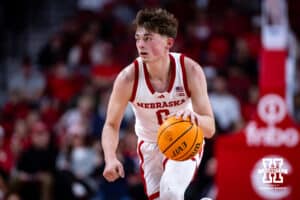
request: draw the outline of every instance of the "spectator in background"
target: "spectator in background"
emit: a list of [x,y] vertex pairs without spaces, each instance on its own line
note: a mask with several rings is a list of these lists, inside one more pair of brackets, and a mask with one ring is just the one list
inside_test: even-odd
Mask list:
[[126,168],[126,172],[127,176],[126,179],[130,196],[135,200],[146,200],[147,198],[143,191],[143,183],[141,178],[140,177],[139,160],[136,149],[137,149],[137,138],[134,132],[134,127],[132,122],[132,126],[129,126],[125,131],[122,137],[122,144],[123,144],[121,148],[125,159],[123,160],[128,160],[124,163],[127,163]]
[[[68,110],[61,117],[57,125],[58,130],[58,134],[61,135],[65,134],[70,127],[74,125],[83,125],[87,128],[91,127],[92,121],[94,104],[94,100],[93,96],[83,94],[83,95],[78,98],[77,100],[76,107],[73,108]],[[90,130],[86,130],[89,132],[90,134]]]
[[98,93],[97,99],[97,103],[92,123],[92,134],[94,138],[99,138],[99,137],[101,133],[99,130],[100,130],[103,128],[105,121],[106,114],[105,111],[106,108],[108,103],[110,92],[111,94],[111,88],[107,89],[102,91]]
[[22,199],[41,200],[51,200],[53,192],[53,176],[55,168],[56,151],[53,147],[51,143],[51,137],[49,131],[43,122],[38,122],[34,124],[31,130],[31,146],[21,154],[17,161],[16,171],[13,177],[12,187],[21,193]]
[[63,199],[61,200],[70,199],[88,199],[95,193],[98,188],[97,180],[95,174],[97,174],[96,169],[98,169],[102,163],[102,157],[98,154],[96,150],[89,142],[89,136],[86,127],[81,124],[73,124],[68,128],[67,133],[65,146],[59,154],[56,163],[57,168],[59,172],[57,183],[57,193],[58,195],[56,199]]
[[36,123],[41,120],[40,111],[39,107],[31,107],[29,111],[25,118],[27,126],[29,127],[29,129],[35,126]]
[[8,87],[9,91],[18,90],[21,94],[28,102],[33,103],[38,103],[38,102],[43,94],[44,90],[46,86],[46,81],[44,76],[32,65],[31,60],[30,58],[25,56],[23,59],[20,70],[13,74],[8,80]]
[[113,48],[111,44],[106,43],[105,46],[105,51],[102,52],[101,57],[98,61],[98,62],[92,65],[90,73],[91,73],[91,79],[96,88],[101,90],[101,89],[109,87],[113,84],[113,82],[117,75],[121,70],[120,60],[115,58],[114,55],[117,52],[113,52]]
[[[104,88],[106,89],[102,89],[101,92],[99,92],[97,107],[95,110],[94,116],[92,122],[92,134],[94,137],[94,138],[98,139],[101,133],[99,130],[102,130],[103,127],[105,122],[106,114],[106,110],[111,92],[111,89],[113,88]],[[134,123],[134,116],[133,112],[128,105],[125,111],[124,117],[121,123],[121,134],[123,135],[122,131],[129,127],[130,127],[130,125]]]
[[91,176],[99,165],[100,163],[100,159],[97,155],[96,151],[88,141],[89,137],[88,132],[86,127],[78,124],[76,126],[76,124],[72,126],[71,126],[69,131],[68,129],[68,133],[70,137],[72,149],[70,156],[70,168],[73,173],[77,179],[79,179],[85,182],[91,188],[95,189],[95,181]]
[[39,111],[35,109],[31,109],[24,118],[19,118],[15,121],[14,126],[14,130],[11,137],[9,138],[9,142],[10,148],[13,154],[13,164],[16,165],[15,161],[19,160],[20,155],[29,148],[30,148],[32,142],[30,136],[32,126],[33,127],[39,122],[40,118]]
[[81,35],[78,42],[71,48],[67,58],[68,60],[68,66],[73,67],[71,68],[77,69],[84,75],[89,75],[91,67],[98,64],[103,62],[111,49],[111,47],[109,43],[102,41],[98,39],[99,30],[100,28],[98,23],[97,22],[93,22],[89,24],[88,25],[87,30],[84,30],[84,31]]
[[209,94],[212,107],[215,115],[217,127],[217,133],[227,133],[233,131],[239,130],[242,126],[242,117],[240,109],[240,105],[238,100],[236,97],[229,93],[227,86],[227,80],[224,76],[218,75],[214,78],[213,85],[213,91]]
[[6,136],[10,137],[12,133],[17,119],[24,119],[27,115],[30,109],[28,102],[24,99],[21,93],[21,91],[17,90],[12,90],[14,91],[9,91],[9,95],[8,99],[3,106],[1,112],[1,123],[6,132]]
[[237,12],[237,10],[232,7],[227,7],[223,12],[222,18],[220,21],[222,24],[222,31],[224,34],[233,36],[235,38],[239,37],[247,31],[248,31],[250,25],[250,21],[248,17],[248,16],[241,12]]
[[59,104],[64,106],[68,105],[68,104],[71,100],[81,89],[83,85],[83,79],[79,76],[72,72],[70,70],[66,65],[66,63],[62,60],[58,60],[54,65],[50,72],[48,73],[47,80],[47,91],[49,96],[53,97],[56,102],[57,100]]
[[239,67],[241,72],[248,75],[247,76],[247,77],[255,81],[257,80],[258,76],[258,69],[257,60],[256,62],[257,57],[253,57],[253,55],[251,55],[249,51],[250,51],[249,46],[249,41],[247,44],[247,40],[242,38],[241,38],[236,39],[236,40],[234,48],[230,57],[229,60],[230,65]]
[[13,156],[8,144],[6,140],[5,139],[5,132],[2,126],[0,124],[0,199],[3,199],[8,189],[8,182],[11,170],[13,166]]
[[257,106],[259,98],[259,90],[257,85],[251,85],[249,89],[248,91],[247,89],[247,101],[242,104],[242,114],[245,121],[247,122],[251,120],[253,120],[255,114],[257,110]]
[[53,129],[53,128],[58,121],[62,111],[59,109],[59,105],[58,101],[52,98],[48,98],[46,97],[41,100],[41,101],[39,109],[41,118],[41,120],[45,122],[48,128],[49,127],[52,131]]
[[230,93],[231,94],[237,98],[241,104],[247,101],[248,93],[248,91],[251,85],[251,80],[250,82],[249,76],[247,76],[241,67],[233,65],[234,66],[230,66],[227,68],[228,74],[227,84],[228,86],[228,90]]
[[208,43],[207,54],[207,63],[217,68],[218,69],[222,69],[223,71],[225,67],[228,60],[228,58],[230,51],[230,39],[226,35],[221,32],[215,33],[217,34],[212,35]]
[[57,33],[58,34],[53,35],[49,42],[43,47],[39,53],[38,58],[38,62],[39,66],[42,71],[48,71],[58,60],[62,59],[66,56],[64,51],[63,42],[63,38],[61,34]]
[[[136,170],[136,161],[132,154],[131,156],[129,153],[134,146],[136,147],[136,143],[133,147],[128,148],[128,145],[132,144],[134,141],[128,141],[134,138],[127,138],[132,136],[125,134],[123,135],[125,136],[120,139],[119,146],[116,153],[118,157],[122,163],[124,167],[124,172],[126,173],[126,177],[117,180],[113,182],[109,182],[106,180],[102,180],[100,187],[103,199],[116,200],[126,200],[130,199],[145,200],[145,194],[140,195],[138,192],[139,190],[139,182],[141,179],[136,176],[139,174]],[[103,168],[100,168],[102,172],[104,168],[104,162],[103,164]]]
[[27,124],[25,119],[17,119],[14,125],[14,130],[12,134],[12,136],[10,140],[10,147],[14,157],[14,164],[16,164],[15,161],[16,160],[19,158],[20,154],[29,148],[30,144],[29,129],[28,124]]

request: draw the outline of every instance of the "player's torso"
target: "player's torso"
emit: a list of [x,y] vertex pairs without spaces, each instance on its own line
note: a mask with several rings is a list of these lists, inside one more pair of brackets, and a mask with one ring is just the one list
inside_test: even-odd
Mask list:
[[138,69],[136,74],[137,82],[135,83],[134,90],[135,93],[133,101],[131,102],[136,118],[135,130],[140,139],[150,142],[156,142],[156,134],[159,126],[163,121],[165,117],[171,113],[177,112],[182,109],[192,109],[191,102],[189,95],[187,91],[187,87],[183,61],[183,55],[175,53],[170,53],[171,69],[171,78],[166,92],[157,92],[153,89],[146,67],[139,57],[135,62],[135,69]]

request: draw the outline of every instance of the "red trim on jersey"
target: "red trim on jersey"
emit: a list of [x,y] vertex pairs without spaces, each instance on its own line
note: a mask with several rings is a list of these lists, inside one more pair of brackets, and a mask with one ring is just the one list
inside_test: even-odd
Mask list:
[[152,94],[155,92],[155,91],[152,86],[150,81],[150,77],[148,76],[150,76],[147,70],[146,65],[147,64],[143,63],[144,74],[145,76],[146,84],[148,87],[148,88]]
[[171,73],[171,78],[168,89],[168,92],[171,92],[172,89],[174,84],[176,73],[176,66],[174,57],[170,54],[169,55],[170,59]]
[[190,91],[188,88],[187,78],[186,73],[184,59],[185,57],[182,53],[180,56],[180,61],[182,70],[183,80],[185,90],[189,98],[191,96]]
[[134,82],[134,83],[131,96],[130,99],[131,102],[133,102],[135,98],[137,90],[138,80],[138,74],[139,70],[138,67],[138,63],[136,59],[134,62],[135,73]]
[[[176,74],[176,70],[175,61],[174,57],[171,54],[169,55],[170,59],[170,63],[171,77],[167,92],[171,92],[172,89],[174,84]],[[143,63],[144,72],[145,76],[146,83],[149,89],[152,94],[156,92],[155,91],[150,81],[150,76],[149,74],[145,63]]]
[[141,147],[144,142],[145,141],[140,141],[138,145],[138,154],[140,158],[140,168],[141,178],[144,186],[144,190],[145,194],[147,194],[147,190],[146,183],[144,175],[144,168],[143,170],[144,159],[143,155],[141,151]]
[[157,192],[153,194],[148,197],[150,199],[148,200],[153,200],[159,197],[160,193],[158,192]]

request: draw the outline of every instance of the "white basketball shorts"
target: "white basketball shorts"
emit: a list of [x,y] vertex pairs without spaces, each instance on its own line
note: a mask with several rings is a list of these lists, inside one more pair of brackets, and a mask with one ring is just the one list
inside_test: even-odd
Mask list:
[[197,171],[197,169],[201,161],[203,150],[204,144],[200,153],[195,156],[191,159],[184,161],[177,161],[171,160],[165,157],[160,151],[156,143],[150,143],[139,139],[138,146],[138,153],[140,160],[140,169],[146,195],[147,195],[149,200],[184,200],[184,193],[186,189],[194,177]]

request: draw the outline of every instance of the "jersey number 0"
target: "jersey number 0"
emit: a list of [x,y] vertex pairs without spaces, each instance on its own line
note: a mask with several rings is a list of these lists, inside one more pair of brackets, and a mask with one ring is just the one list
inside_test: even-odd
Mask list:
[[156,113],[159,126],[160,125],[163,123],[163,119],[170,114],[169,110],[167,109],[164,109],[156,111]]

